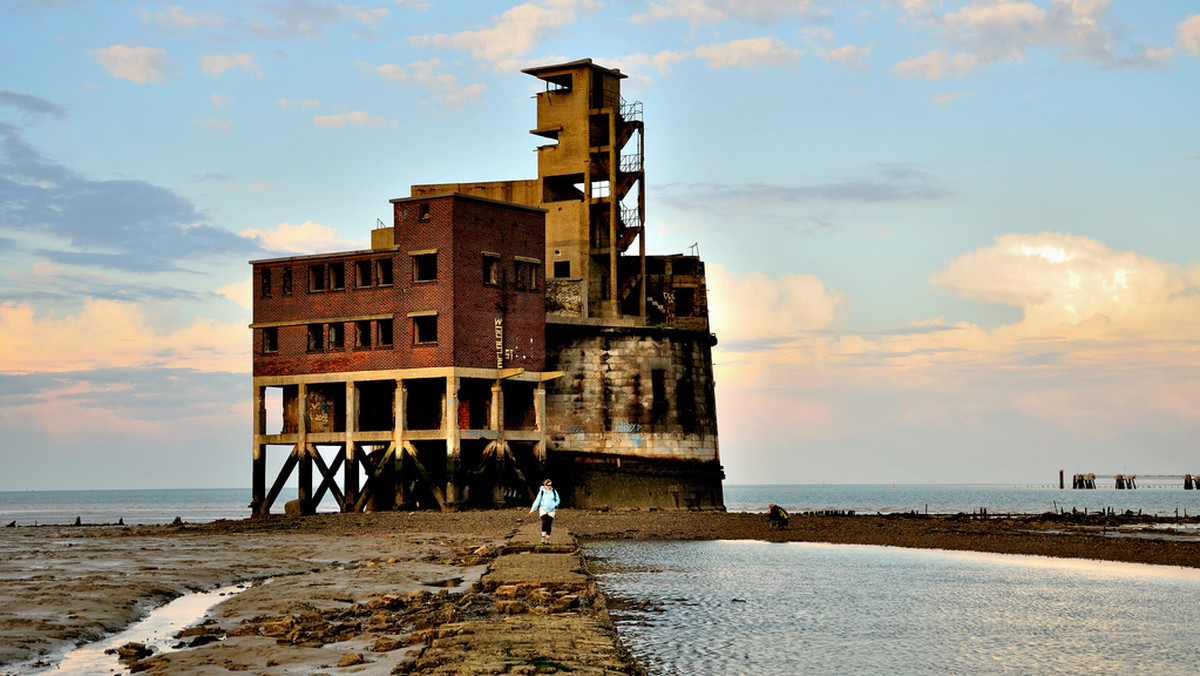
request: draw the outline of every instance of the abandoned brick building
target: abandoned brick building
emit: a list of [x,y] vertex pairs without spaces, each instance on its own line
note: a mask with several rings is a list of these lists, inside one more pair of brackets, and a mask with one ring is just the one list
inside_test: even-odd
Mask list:
[[[255,515],[267,515],[294,473],[298,480],[298,505],[309,513],[330,493],[342,511],[428,507],[446,510],[528,503],[544,475],[553,478],[567,506],[723,509],[719,460],[704,265],[695,255],[646,256],[643,224],[645,209],[641,104],[624,102],[619,91],[622,74],[587,60],[524,70],[546,83],[537,96],[537,135],[551,142],[538,148],[538,179],[412,186],[410,197],[393,200],[393,224],[373,231],[370,250],[253,261],[255,288],[253,319],[254,434],[252,505]],[[268,490],[268,453],[272,448],[279,468]]]

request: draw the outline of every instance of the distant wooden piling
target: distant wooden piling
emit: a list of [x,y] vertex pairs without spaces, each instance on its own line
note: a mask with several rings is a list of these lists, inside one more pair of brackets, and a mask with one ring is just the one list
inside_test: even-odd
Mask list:
[[1115,488],[1119,490],[1130,489],[1136,489],[1135,475],[1121,475],[1119,474],[1114,476],[1115,482]]
[[1189,474],[1183,476],[1184,483],[1183,488],[1186,490],[1200,489],[1200,476]]
[[1088,474],[1074,474],[1072,489],[1096,489],[1094,472]]

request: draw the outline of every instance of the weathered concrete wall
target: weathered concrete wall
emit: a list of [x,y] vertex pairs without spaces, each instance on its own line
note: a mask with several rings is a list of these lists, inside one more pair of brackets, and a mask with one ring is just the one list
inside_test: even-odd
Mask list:
[[547,326],[547,371],[562,371],[564,375],[548,383],[546,406],[548,450],[558,473],[575,488],[571,507],[612,506],[678,508],[721,508],[720,470],[711,361],[712,337],[709,333],[645,327],[612,327],[551,324]]
[[616,457],[565,453],[556,453],[548,456],[548,472],[555,477],[556,485],[566,507],[588,508],[688,510],[724,510],[722,484],[724,473],[718,461],[703,462],[657,458]]

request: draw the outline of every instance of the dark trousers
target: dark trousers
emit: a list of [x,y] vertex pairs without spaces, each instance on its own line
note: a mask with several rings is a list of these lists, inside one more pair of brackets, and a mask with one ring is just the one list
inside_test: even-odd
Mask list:
[[548,535],[551,533],[553,521],[554,516],[547,514],[541,516],[541,531]]

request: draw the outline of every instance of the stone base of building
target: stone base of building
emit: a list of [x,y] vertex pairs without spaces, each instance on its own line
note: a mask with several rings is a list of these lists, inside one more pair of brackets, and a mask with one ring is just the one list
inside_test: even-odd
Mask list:
[[587,509],[605,509],[724,510],[722,483],[725,474],[719,462],[709,462],[600,453],[551,452],[547,456],[547,475],[552,478],[565,507]]

